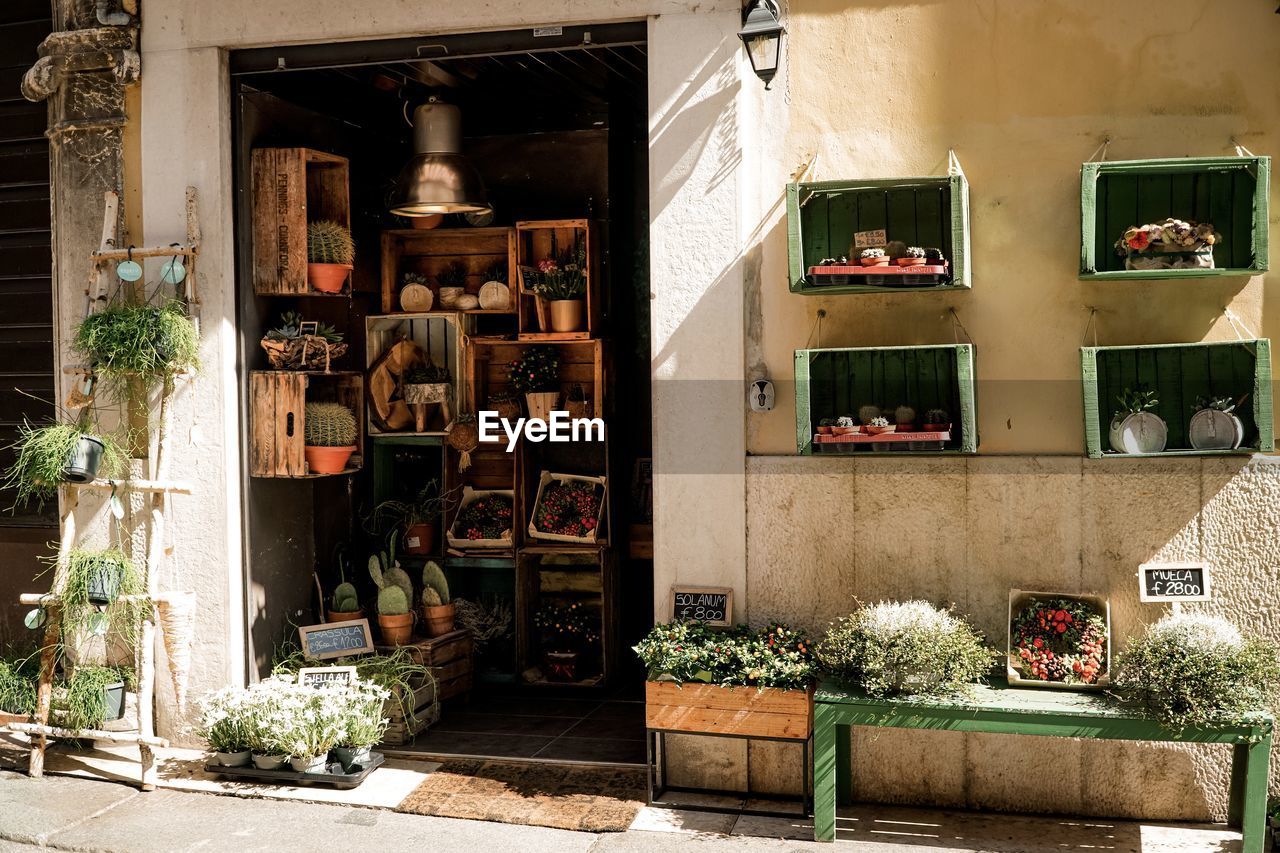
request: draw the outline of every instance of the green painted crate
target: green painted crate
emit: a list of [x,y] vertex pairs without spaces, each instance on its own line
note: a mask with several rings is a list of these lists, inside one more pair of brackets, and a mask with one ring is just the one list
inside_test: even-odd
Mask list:
[[[1224,342],[1100,347],[1081,348],[1086,448],[1090,458],[1130,456],[1110,451],[1109,436],[1110,419],[1118,408],[1116,399],[1126,388],[1155,390],[1160,404],[1154,412],[1167,422],[1167,449],[1158,456],[1238,454],[1274,450],[1269,339]],[[1226,396],[1237,398],[1247,393],[1250,399],[1235,412],[1245,427],[1245,440],[1238,450],[1195,450],[1189,446],[1188,427],[1197,397]]]
[[813,438],[820,420],[850,414],[856,417],[859,406],[870,404],[892,407],[905,403],[916,409],[919,418],[930,408],[942,408],[950,414],[953,437],[943,451],[893,451],[897,453],[976,453],[978,445],[974,381],[974,348],[972,344],[870,348],[833,348],[796,350],[795,359],[797,449],[800,454],[813,454]]
[[[963,175],[857,181],[845,180],[788,184],[787,191],[787,216],[790,291],[812,295],[877,292],[928,291],[971,288],[968,183]],[[914,246],[939,248],[951,266],[951,284],[926,286],[814,285],[807,277],[808,268],[824,258],[847,255],[855,232],[885,229],[889,240],[900,240]]]
[[[1268,270],[1268,247],[1269,157],[1231,157],[1223,158],[1189,158],[1085,163],[1081,170],[1081,279],[1168,279],[1228,275],[1252,275]],[[1212,223],[1220,238],[1213,248],[1214,269],[1125,270],[1123,257],[1115,253],[1114,245],[1128,227],[1160,221],[1171,216],[1188,221]]]

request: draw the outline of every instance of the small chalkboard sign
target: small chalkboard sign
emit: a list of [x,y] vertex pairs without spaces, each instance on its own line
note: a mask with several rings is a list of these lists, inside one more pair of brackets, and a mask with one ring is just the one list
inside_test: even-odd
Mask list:
[[671,593],[672,621],[701,621],[713,626],[727,626],[732,624],[732,605],[733,589],[725,587],[687,587],[673,586]]
[[308,659],[321,660],[373,652],[374,650],[368,619],[359,619],[318,625],[298,627],[299,637],[304,657]]
[[319,687],[329,683],[351,683],[357,679],[357,669],[353,666],[328,666],[324,667],[306,667],[298,669],[297,684]]
[[1210,600],[1210,572],[1207,564],[1198,562],[1178,562],[1174,563],[1145,563],[1140,565],[1138,575],[1140,583],[1140,601],[1145,602],[1189,602]]

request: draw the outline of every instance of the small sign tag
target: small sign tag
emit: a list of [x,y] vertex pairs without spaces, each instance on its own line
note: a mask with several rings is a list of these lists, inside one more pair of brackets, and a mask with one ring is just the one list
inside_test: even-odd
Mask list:
[[349,683],[357,679],[357,671],[355,666],[332,666],[328,667],[310,667],[300,668],[298,672],[297,684],[318,687],[332,682]]
[[1140,565],[1138,575],[1140,583],[1140,601],[1145,602],[1186,602],[1211,600],[1209,565],[1199,562],[1179,563],[1145,563]]
[[732,589],[727,587],[687,587],[673,586],[671,594],[672,621],[683,621],[690,620],[704,622],[708,625],[722,627],[732,624]]
[[885,229],[856,232],[854,236],[854,244],[855,248],[864,249],[862,248],[884,247],[887,243],[887,233]]
[[554,37],[563,35],[563,26],[549,26],[534,28],[532,32],[534,37]]

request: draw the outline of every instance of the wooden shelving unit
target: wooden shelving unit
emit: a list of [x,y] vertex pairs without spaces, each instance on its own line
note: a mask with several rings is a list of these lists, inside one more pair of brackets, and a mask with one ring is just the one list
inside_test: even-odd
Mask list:
[[403,229],[387,230],[382,233],[381,258],[381,289],[383,314],[401,313],[399,297],[403,275],[408,272],[415,272],[425,276],[434,295],[433,309],[444,310],[440,304],[437,277],[450,263],[461,262],[467,271],[466,292],[475,295],[489,278],[489,273],[495,265],[505,268],[510,296],[509,306],[504,309],[471,309],[462,313],[473,314],[513,315],[517,312],[515,291],[516,243],[515,229],[502,227],[476,228]]
[[[617,598],[617,566],[613,551],[606,547],[584,548],[573,546],[559,547],[542,545],[521,548],[517,561],[519,591],[517,619],[517,653],[522,683],[533,686],[595,688],[610,682],[617,664],[619,617]],[[571,681],[551,680],[546,675],[533,615],[543,600],[583,603],[599,614],[601,639],[598,654],[584,654],[581,661],[581,677]]]
[[[434,311],[422,313],[398,313],[379,315],[370,315],[365,318],[366,369],[371,368],[391,346],[400,341],[412,341],[434,365],[450,370],[453,399],[450,409],[456,416],[458,404],[464,399],[465,377],[461,339],[472,324],[463,312]],[[400,435],[443,436],[448,425],[443,406],[437,406],[431,415],[427,431],[417,432],[412,424],[405,430],[389,431],[381,430],[370,414],[368,421],[368,431],[371,436]]]
[[263,296],[349,297],[350,279],[343,294],[324,294],[311,289],[307,281],[307,223],[329,219],[351,227],[348,158],[308,148],[260,148],[251,152],[253,253],[252,281],[255,294]]
[[307,402],[340,402],[356,412],[357,435],[356,450],[343,474],[353,473],[361,468],[364,443],[364,394],[363,373],[356,371],[252,371],[250,378],[251,411],[250,476],[299,479],[341,475],[311,474],[305,460],[305,406]]
[[[548,341],[589,340],[597,335],[601,310],[601,298],[599,286],[601,265],[597,225],[588,219],[565,219],[563,220],[523,221],[516,224],[518,265],[519,339],[523,341]],[[586,257],[587,281],[584,309],[584,329],[571,332],[556,332],[551,329],[549,309],[545,299],[533,292],[525,280],[524,267],[535,267],[540,260],[559,257],[561,253],[572,250],[577,243],[583,244]]]

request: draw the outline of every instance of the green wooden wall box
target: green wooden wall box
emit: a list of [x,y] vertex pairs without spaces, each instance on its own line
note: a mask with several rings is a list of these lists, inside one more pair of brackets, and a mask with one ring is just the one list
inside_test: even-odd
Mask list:
[[[945,177],[902,178],[858,181],[850,180],[792,183],[787,186],[787,212],[790,292],[812,295],[855,293],[950,290],[971,287],[968,185],[964,175]],[[951,284],[929,286],[871,286],[856,283],[816,285],[807,275],[808,268],[825,258],[848,255],[855,232],[885,229],[889,240],[900,240],[911,246],[938,247],[951,266]]]
[[[851,415],[856,418],[859,407],[868,404],[892,408],[904,403],[916,409],[918,420],[933,407],[947,411],[951,424],[951,439],[941,451],[894,450],[894,454],[935,452],[946,453],[976,453],[978,445],[974,381],[974,348],[972,344],[953,345],[808,349],[795,351],[795,403],[798,453],[806,455],[814,453],[813,437],[821,419]],[[871,453],[870,449],[850,452]]]
[[[1229,275],[1240,276],[1254,275],[1268,270],[1269,157],[1224,157],[1220,158],[1188,158],[1085,163],[1081,170],[1081,278],[1106,280],[1163,279]],[[1114,245],[1128,227],[1161,221],[1170,217],[1200,223],[1212,223],[1220,239],[1213,247],[1214,269],[1125,270],[1125,258],[1116,253]]]
[[[1126,388],[1156,391],[1159,405],[1155,412],[1165,421],[1168,433],[1165,452],[1142,456],[1213,455],[1267,452],[1274,450],[1270,345],[1267,339],[1201,343],[1095,347],[1081,348],[1086,447],[1089,457],[1134,457],[1110,451],[1109,423],[1119,407],[1116,400]],[[1246,401],[1233,412],[1243,421],[1245,439],[1239,450],[1194,450],[1187,434],[1197,397],[1228,396],[1238,399],[1248,394]]]

